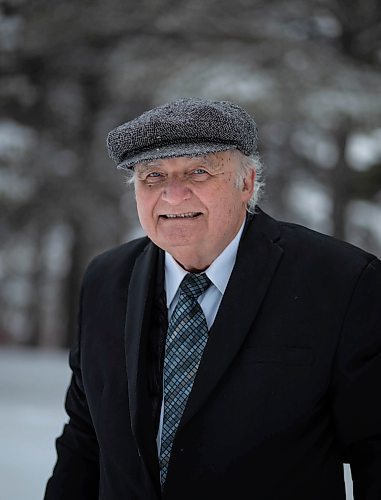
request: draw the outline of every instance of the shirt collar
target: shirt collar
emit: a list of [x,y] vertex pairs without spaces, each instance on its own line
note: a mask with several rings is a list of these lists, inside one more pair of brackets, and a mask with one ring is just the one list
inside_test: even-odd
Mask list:
[[[206,274],[213,284],[219,291],[223,295],[227,286],[229,279],[235,263],[239,243],[243,230],[245,222],[244,221],[235,237],[217,258],[212,263],[205,271]],[[172,302],[183,279],[187,273],[175,260],[168,252],[165,252],[165,284],[167,303],[168,308]]]

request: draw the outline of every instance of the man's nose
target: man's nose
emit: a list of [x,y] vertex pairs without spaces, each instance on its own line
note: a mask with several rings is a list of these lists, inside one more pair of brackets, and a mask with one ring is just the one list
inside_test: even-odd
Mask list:
[[192,192],[187,183],[180,179],[176,177],[168,179],[162,193],[162,199],[170,204],[177,205],[190,198],[192,194]]

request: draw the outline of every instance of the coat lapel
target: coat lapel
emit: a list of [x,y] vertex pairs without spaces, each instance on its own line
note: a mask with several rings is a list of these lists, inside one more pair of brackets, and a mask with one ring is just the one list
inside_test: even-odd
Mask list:
[[280,259],[283,251],[275,242],[279,237],[279,230],[277,222],[262,212],[258,212],[248,226],[241,240],[235,265],[214,323],[209,333],[209,338],[196,377],[189,399],[181,420],[180,427],[184,426],[195,414],[208,398],[211,392],[231,363],[241,346],[250,328],[254,321]]
[[149,391],[147,356],[147,340],[149,332],[151,314],[153,305],[153,299],[156,287],[158,254],[158,248],[150,242],[143,252],[137,259],[131,275],[128,294],[125,328],[125,347],[131,427],[137,444],[138,452],[144,463],[153,482],[160,488],[157,452],[154,431],[150,420],[152,413]]

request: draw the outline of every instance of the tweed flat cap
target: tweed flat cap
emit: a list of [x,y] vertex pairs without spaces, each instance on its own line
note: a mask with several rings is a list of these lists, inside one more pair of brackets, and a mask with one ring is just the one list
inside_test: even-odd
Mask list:
[[145,112],[136,118],[121,125],[111,131],[107,138],[107,147],[110,158],[122,169],[130,168],[139,162],[171,157],[188,156],[194,156],[232,149],[237,149],[247,156],[256,152],[258,139],[256,123],[250,115],[240,107],[227,101],[215,101],[199,98],[186,98],[170,102]]

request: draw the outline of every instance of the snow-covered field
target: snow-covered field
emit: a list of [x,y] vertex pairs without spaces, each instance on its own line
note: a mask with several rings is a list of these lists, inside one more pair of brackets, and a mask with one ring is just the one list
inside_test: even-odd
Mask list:
[[2,348],[0,352],[0,500],[42,500],[46,482],[51,473],[56,458],[54,444],[54,440],[61,431],[66,418],[63,406],[66,389],[70,375],[67,360],[68,356],[66,352],[48,352],[31,350],[9,349]]
[[[51,473],[56,458],[54,444],[54,440],[61,432],[66,416],[63,407],[64,398],[70,375],[67,360],[69,355],[65,352],[25,350],[2,348],[0,352],[0,500],[42,500],[46,482]],[[348,500],[353,499],[349,468],[345,468]]]

